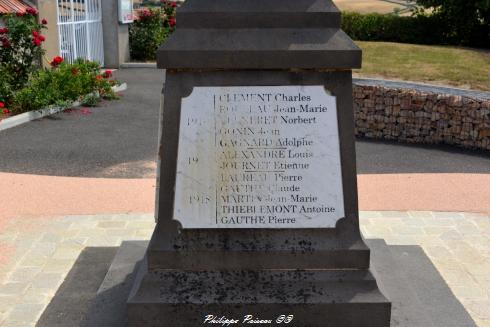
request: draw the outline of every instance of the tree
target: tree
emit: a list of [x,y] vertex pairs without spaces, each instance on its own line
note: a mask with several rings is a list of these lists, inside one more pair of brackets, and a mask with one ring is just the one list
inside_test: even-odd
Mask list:
[[[415,0],[417,4],[426,9],[433,15],[439,16],[447,28],[445,38],[451,43],[458,43],[464,45],[476,44],[485,47],[490,47],[490,0]],[[418,13],[424,13],[423,9]]]

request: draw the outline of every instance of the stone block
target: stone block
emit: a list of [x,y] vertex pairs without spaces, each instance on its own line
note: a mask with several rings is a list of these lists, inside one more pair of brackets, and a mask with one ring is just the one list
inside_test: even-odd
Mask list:
[[137,293],[131,294],[129,302],[129,326],[193,326],[201,324],[207,315],[238,317],[249,315],[274,321],[279,317],[281,312],[294,316],[295,326],[313,327],[318,326],[364,326],[382,327],[387,326],[385,317],[390,315],[390,305],[377,289],[376,282],[367,271],[292,271],[288,272],[254,271],[192,272],[171,272],[155,271],[144,275]]

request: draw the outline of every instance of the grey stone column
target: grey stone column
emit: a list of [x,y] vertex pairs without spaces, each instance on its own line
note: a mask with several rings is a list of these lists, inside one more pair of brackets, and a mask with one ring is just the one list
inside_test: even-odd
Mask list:
[[104,62],[106,68],[119,68],[122,63],[128,62],[130,58],[129,45],[129,24],[120,24],[118,18],[118,0],[101,0],[102,12],[103,38],[104,46]]

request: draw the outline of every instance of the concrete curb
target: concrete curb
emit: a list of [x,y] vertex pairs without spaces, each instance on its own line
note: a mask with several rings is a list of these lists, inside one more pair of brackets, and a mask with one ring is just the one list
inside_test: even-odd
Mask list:
[[157,68],[157,64],[156,63],[152,63],[134,62],[128,62],[121,64],[121,68]]
[[120,92],[127,90],[128,86],[127,87],[127,83],[122,83],[121,85],[117,85],[112,87],[112,90],[117,93]]
[[457,96],[470,97],[486,100],[490,100],[490,92],[477,90],[459,88],[446,85],[439,85],[420,82],[407,81],[369,78],[361,78],[353,77],[353,84],[364,86],[375,86],[398,89],[411,89],[422,92],[431,93],[453,95]]
[[[77,101],[66,107],[51,107],[28,112],[23,113],[18,115],[0,120],[0,131],[1,131],[18,126],[22,124],[48,116],[53,115],[65,110],[69,107],[77,107],[81,105],[81,103]],[[121,85],[113,86],[112,88],[114,92],[121,92],[127,89],[127,83],[122,83]]]
[[[6,118],[0,121],[0,131],[15,127],[33,120],[35,120],[51,115],[58,113],[66,109],[65,107],[52,107],[50,108],[42,109],[34,111],[26,112],[12,117]],[[81,104],[78,102],[74,102],[71,107],[76,107]]]

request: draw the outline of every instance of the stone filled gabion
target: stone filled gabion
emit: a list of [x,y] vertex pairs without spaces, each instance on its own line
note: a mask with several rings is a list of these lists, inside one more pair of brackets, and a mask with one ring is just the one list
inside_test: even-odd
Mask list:
[[437,94],[405,89],[398,89],[376,86],[354,85],[354,105],[356,125],[356,136],[367,138],[391,140],[410,143],[437,144],[447,144],[472,149],[490,150],[490,100],[485,100],[467,97]]

